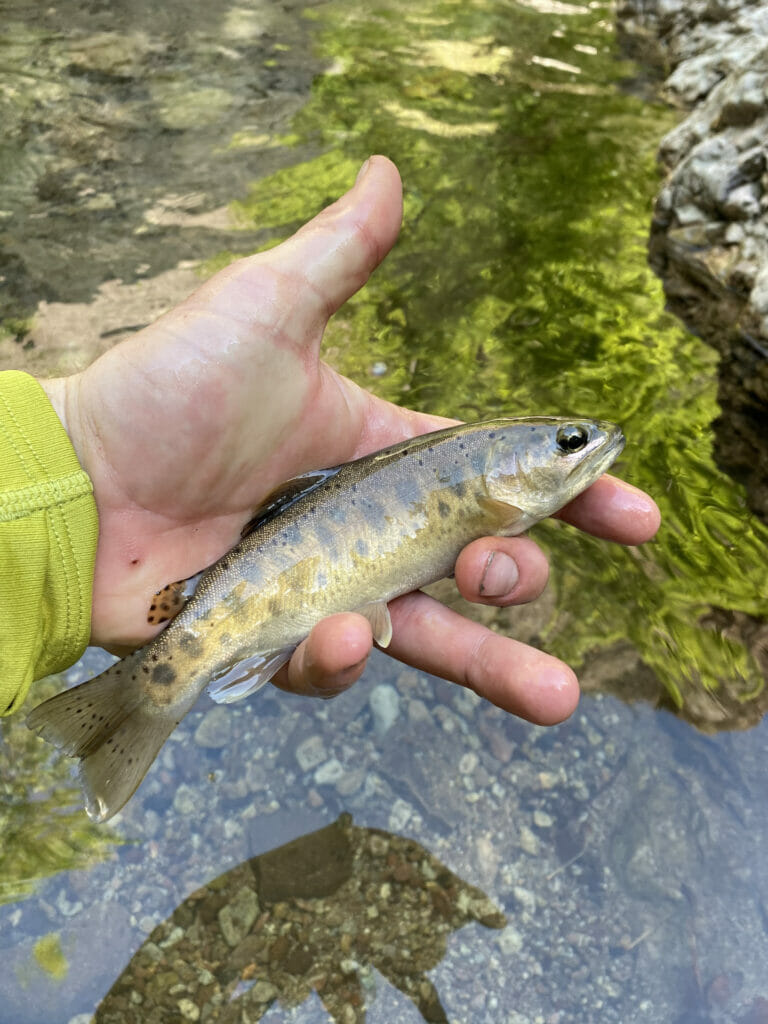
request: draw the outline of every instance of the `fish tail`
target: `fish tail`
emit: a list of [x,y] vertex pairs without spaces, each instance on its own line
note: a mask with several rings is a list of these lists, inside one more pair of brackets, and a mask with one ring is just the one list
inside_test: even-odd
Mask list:
[[131,661],[140,661],[141,652],[136,652],[92,680],[58,694],[34,708],[27,718],[27,725],[66,754],[80,758],[79,772],[86,799],[86,811],[92,820],[102,822],[110,818],[122,808],[138,787],[164,743],[179,721],[176,712],[148,707],[139,681],[131,679]]

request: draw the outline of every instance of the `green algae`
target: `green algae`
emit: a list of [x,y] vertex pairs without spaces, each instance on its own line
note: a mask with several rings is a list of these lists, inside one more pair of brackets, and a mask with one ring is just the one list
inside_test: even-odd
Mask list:
[[621,88],[633,67],[616,61],[606,28],[609,7],[571,7],[574,13],[552,18],[520,5],[510,18],[507,6],[488,0],[415,4],[389,0],[364,13],[345,1],[314,8],[319,52],[332,69],[315,81],[311,98],[280,143],[320,152],[258,182],[235,209],[243,225],[267,231],[270,245],[286,236],[350,185],[361,162],[372,152],[384,152],[397,162],[404,179],[405,209],[402,236],[384,266],[334,320],[326,336],[326,356],[336,367],[381,395],[428,411],[465,418],[533,413],[593,415],[621,422],[629,442],[617,472],[656,497],[665,521],[656,541],[636,551],[605,544],[552,522],[537,533],[552,558],[558,608],[543,638],[550,651],[578,665],[591,649],[628,637],[680,706],[690,688],[720,688],[745,701],[760,692],[764,680],[747,650],[701,622],[713,606],[764,617],[768,612],[763,570],[768,557],[768,531],[747,514],[743,491],[714,464],[712,424],[717,415],[717,356],[663,311],[662,287],[647,267],[645,250],[652,197],[659,181],[652,154],[674,115]]
[[33,948],[33,955],[36,962],[43,971],[56,981],[63,981],[69,971],[69,964],[63,952],[61,945],[61,939],[59,933],[50,933],[38,939]]
[[[3,767],[0,791],[0,905],[16,901],[32,894],[40,880],[66,870],[86,868],[111,856],[119,840],[113,830],[91,823],[83,810],[80,789],[72,775],[70,761],[52,755],[49,747],[27,728],[22,713],[3,721],[2,741]],[[34,698],[28,703],[36,703],[61,689],[61,677],[52,677],[35,685]]]

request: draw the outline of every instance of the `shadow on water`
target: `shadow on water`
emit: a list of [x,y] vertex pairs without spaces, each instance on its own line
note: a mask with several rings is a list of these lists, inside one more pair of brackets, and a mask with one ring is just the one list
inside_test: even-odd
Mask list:
[[447,935],[471,922],[502,929],[506,919],[481,891],[466,884],[417,843],[379,830],[355,827],[347,814],[330,825],[241,864],[190,895],[171,917],[152,932],[95,1012],[94,1024],[161,1024],[179,1008],[177,984],[206,1019],[220,1021],[261,1020],[271,1003],[297,1007],[315,991],[334,1022],[346,1024],[365,1020],[366,987],[375,989],[374,968],[414,1003],[425,1022],[449,1021],[427,973],[445,956]]
[[[668,316],[645,254],[656,144],[673,115],[620,90],[635,69],[617,59],[608,7],[541,0],[312,5],[68,2],[42,9],[19,0],[0,0],[0,304],[0,364],[42,373],[75,369],[183,296],[205,270],[276,242],[346,188],[369,152],[386,151],[400,166],[405,182],[404,233],[383,268],[331,323],[324,351],[335,366],[389,399],[463,418],[523,412],[582,413],[619,421],[630,440],[618,471],[659,499],[665,523],[657,542],[639,551],[613,548],[553,522],[536,531],[553,558],[553,583],[542,602],[488,620],[579,665],[589,690],[619,692],[625,703],[598,694],[557,730],[525,725],[457,689],[376,656],[363,683],[327,706],[269,692],[229,710],[202,704],[189,715],[111,831],[86,824],[69,770],[16,719],[0,722],[0,996],[0,1024],[87,1024],[119,1018],[183,1020],[348,1021],[437,1020],[515,1024],[637,1020],[753,1024],[765,1019],[768,906],[765,725],[743,734],[696,735],[679,719],[630,701],[661,699],[707,729],[759,722],[764,706],[767,531],[746,514],[741,490],[713,465],[711,424],[717,415],[715,355]],[[333,892],[269,897],[260,887],[264,865],[285,868],[297,848],[351,873]],[[90,651],[67,681],[86,679],[104,664]],[[323,836],[337,838],[336,852],[317,852]],[[308,884],[313,867],[301,864],[292,873]],[[476,918],[495,929],[460,927]]]

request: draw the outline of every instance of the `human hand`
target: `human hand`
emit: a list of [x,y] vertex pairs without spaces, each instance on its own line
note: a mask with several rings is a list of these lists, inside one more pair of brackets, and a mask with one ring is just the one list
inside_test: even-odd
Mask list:
[[[328,318],[361,287],[395,242],[402,215],[398,170],[384,157],[375,157],[363,168],[353,189],[279,246],[230,265],[155,323],[109,351],[80,374],[43,383],[93,484],[100,525],[93,594],[92,643],[110,647],[141,646],[159,630],[146,621],[152,595],[168,582],[186,578],[216,560],[235,543],[255,507],[280,482],[306,470],[334,465],[446,424],[445,420],[395,406],[371,395],[320,361],[319,347]],[[404,661],[469,687],[501,707],[539,723],[556,723],[571,713],[578,698],[578,683],[571,669],[553,657],[473,623],[419,592],[392,601],[393,640],[387,652]],[[521,604],[540,595],[549,573],[545,556],[529,538],[519,537],[477,540],[463,551],[456,566],[457,587],[468,600],[497,605]],[[296,692],[332,694],[349,685],[362,673],[372,642],[370,624],[352,612],[323,620],[299,647],[274,682]],[[659,512],[649,496],[606,475],[560,513],[564,519],[598,536],[631,545],[649,539],[658,528]]]

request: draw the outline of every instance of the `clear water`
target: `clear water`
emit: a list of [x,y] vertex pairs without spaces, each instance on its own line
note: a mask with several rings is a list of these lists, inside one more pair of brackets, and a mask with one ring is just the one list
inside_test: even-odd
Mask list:
[[[332,323],[324,348],[331,363],[387,398],[458,417],[532,412],[583,413],[619,421],[630,440],[618,471],[656,496],[666,523],[657,541],[639,551],[619,550],[552,523],[538,531],[554,562],[550,594],[532,623],[522,614],[496,622],[578,664],[590,689],[665,699],[695,721],[739,726],[760,721],[763,679],[740,633],[722,625],[766,616],[766,530],[746,514],[741,491],[713,463],[711,424],[716,415],[716,356],[663,311],[661,288],[645,266],[645,238],[656,177],[652,154],[672,115],[636,95],[636,68],[617,59],[608,6],[543,2],[381,3],[370,9],[346,1],[312,6],[68,3],[49,8],[0,1],[0,184],[1,364],[52,371],[81,362],[149,318],[142,291],[201,265],[204,272],[283,237],[348,186],[368,153],[385,152],[398,163],[406,186],[403,237],[383,268]],[[394,665],[381,656],[355,691],[323,707],[280,694],[262,694],[216,721],[205,702],[181,726],[137,796],[109,829],[86,823],[68,764],[53,760],[17,717],[0,725],[0,994],[0,1023],[90,1021],[97,1002],[123,977],[94,1019],[181,1020],[420,1021],[435,991],[450,1021],[758,1021],[767,1006],[768,878],[764,865],[765,727],[707,737],[668,714],[603,696],[585,699],[571,722],[550,731],[526,726],[442,682]],[[352,875],[331,895],[259,900],[258,941],[219,948],[222,921],[243,914],[243,862],[335,820],[342,812],[389,837],[363,837]],[[39,325],[63,308],[82,323],[86,343],[62,355]],[[473,923],[467,886],[481,889],[507,922]],[[418,874],[400,871],[395,837],[419,843]],[[90,651],[71,679],[98,671],[100,654]],[[385,733],[380,703],[397,714]],[[214,725],[225,745],[203,745]],[[33,702],[51,692],[54,682],[35,687]]]

